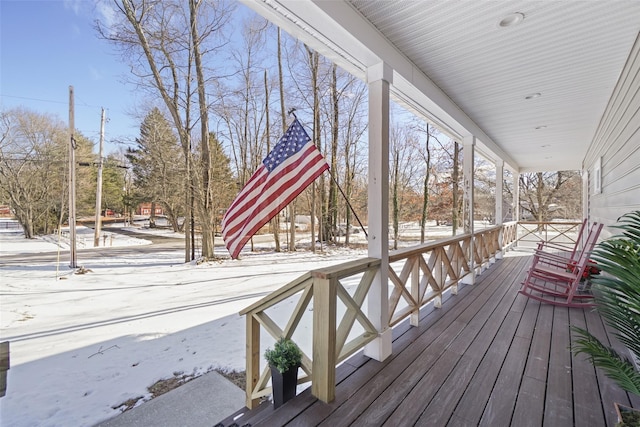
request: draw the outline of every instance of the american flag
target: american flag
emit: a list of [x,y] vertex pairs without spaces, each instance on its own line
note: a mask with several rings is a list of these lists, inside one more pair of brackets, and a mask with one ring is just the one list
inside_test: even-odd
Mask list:
[[288,204],[329,167],[319,150],[315,146],[299,121],[295,119],[288,129],[233,201],[223,217],[221,226],[223,238],[232,258],[236,259],[249,238]]

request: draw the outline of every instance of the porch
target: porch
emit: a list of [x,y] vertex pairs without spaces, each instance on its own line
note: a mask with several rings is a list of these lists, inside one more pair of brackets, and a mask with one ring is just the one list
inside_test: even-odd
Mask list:
[[393,426],[416,425],[458,426],[481,425],[504,426],[613,426],[616,418],[613,401],[640,408],[640,400],[623,391],[590,364],[583,355],[573,356],[569,350],[571,343],[570,326],[585,327],[599,337],[613,338],[595,311],[545,305],[517,294],[530,259],[527,252],[511,251],[478,276],[474,285],[460,285],[457,295],[443,294],[441,309],[434,309],[431,303],[421,308],[418,326],[411,327],[409,318],[401,322],[393,329],[393,354],[382,363],[367,357],[360,351],[336,368],[335,400],[326,404],[311,395],[310,387],[276,411],[268,400],[251,411],[245,408],[222,422],[226,427],[233,423],[276,426],[285,425],[309,426],[314,425],[388,425]]

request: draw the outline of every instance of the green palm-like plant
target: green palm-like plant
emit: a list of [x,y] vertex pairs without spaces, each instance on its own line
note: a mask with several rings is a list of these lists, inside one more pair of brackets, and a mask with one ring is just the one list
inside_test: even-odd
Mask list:
[[[598,310],[606,323],[615,330],[615,335],[632,353],[636,358],[640,360],[640,210],[622,216],[615,227],[622,233],[597,244],[591,256],[603,273],[592,279],[595,302]],[[612,379],[625,390],[640,396],[640,373],[636,371],[633,362],[602,343],[585,329],[573,327],[574,334],[577,338],[573,346],[573,352],[586,354],[593,364],[604,371],[606,375]]]

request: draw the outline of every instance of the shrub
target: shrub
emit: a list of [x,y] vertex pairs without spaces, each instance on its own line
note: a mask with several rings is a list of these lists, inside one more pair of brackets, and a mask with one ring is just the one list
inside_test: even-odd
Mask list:
[[300,366],[302,361],[302,353],[298,346],[290,339],[286,338],[282,338],[277,341],[273,349],[269,348],[266,350],[264,356],[269,364],[276,367],[281,374],[292,368],[296,368]]

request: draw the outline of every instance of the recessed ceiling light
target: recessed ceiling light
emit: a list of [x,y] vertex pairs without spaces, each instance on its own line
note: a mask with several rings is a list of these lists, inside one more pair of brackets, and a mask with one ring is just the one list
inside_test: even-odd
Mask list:
[[525,16],[523,13],[518,12],[507,15],[499,22],[499,27],[509,27],[514,26],[520,23],[524,20]]
[[525,96],[525,100],[526,98],[527,100],[537,98],[541,96],[541,93],[532,93]]
[[545,144],[540,146],[542,147],[540,148],[547,148],[551,146],[550,144]]
[[538,130],[547,128],[547,126],[545,125],[539,125],[541,126],[536,126],[535,129]]

